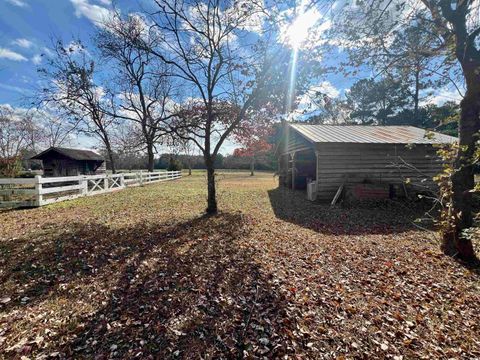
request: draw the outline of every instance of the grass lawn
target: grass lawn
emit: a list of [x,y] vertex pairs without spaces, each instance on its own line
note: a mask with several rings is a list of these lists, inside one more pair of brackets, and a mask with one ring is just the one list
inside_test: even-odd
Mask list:
[[161,183],[51,205],[43,208],[0,212],[0,358],[170,358],[193,359],[233,358],[363,358],[480,358],[480,278],[478,270],[469,270],[439,253],[437,235],[411,225],[417,214],[404,204],[390,203],[335,208],[306,201],[304,193],[278,189],[271,173],[259,173],[253,178],[246,172],[223,172],[218,177],[219,216],[205,217],[202,213],[206,205],[206,176],[201,172],[174,182]]

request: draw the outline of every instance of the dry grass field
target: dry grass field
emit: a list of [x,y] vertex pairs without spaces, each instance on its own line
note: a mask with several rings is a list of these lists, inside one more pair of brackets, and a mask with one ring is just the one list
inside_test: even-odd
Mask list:
[[439,253],[436,233],[417,228],[412,223],[420,211],[411,204],[389,202],[331,208],[327,205],[308,203],[303,193],[278,188],[271,173],[259,173],[253,178],[246,172],[220,172],[218,179],[219,215],[208,217],[203,215],[206,199],[205,173],[198,173],[174,182],[161,183],[56,204],[36,209],[0,212],[0,358],[116,358],[203,359],[238,358],[347,359],[480,358],[480,278],[478,269],[469,269]]

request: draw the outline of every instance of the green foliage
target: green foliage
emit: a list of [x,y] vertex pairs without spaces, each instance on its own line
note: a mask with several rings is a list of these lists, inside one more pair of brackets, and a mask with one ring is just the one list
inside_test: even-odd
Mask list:
[[169,164],[167,168],[167,171],[178,171],[182,170],[182,163],[177,159],[171,156]]
[[29,171],[25,171],[27,172],[22,172],[16,177],[21,178],[34,178],[36,175],[36,173]]
[[455,171],[455,161],[459,148],[458,144],[454,144],[444,145],[440,146],[437,152],[444,164],[441,172],[432,179],[439,185],[439,191],[438,202],[441,207],[440,215],[436,222],[439,228],[442,233],[450,232],[455,226],[458,215],[453,212],[453,194],[452,177]]
[[[354,123],[384,125],[409,125],[437,131],[453,136],[458,136],[458,124],[460,113],[460,105],[453,101],[448,101],[441,105],[431,104],[422,106],[415,110],[414,105],[411,100],[409,92],[406,85],[401,82],[387,79],[376,82],[372,79],[363,79],[356,82],[351,88],[350,92],[346,94],[346,100],[335,105],[334,113],[338,113],[342,112],[342,107],[347,106],[351,112],[349,117]],[[326,119],[312,118],[310,122],[323,123]],[[334,119],[330,114],[320,114],[326,116],[331,120]]]
[[353,121],[366,124],[388,125],[393,117],[407,104],[407,95],[405,85],[398,81],[389,78],[385,78],[377,82],[372,79],[363,79],[358,81],[351,87],[350,92],[346,94],[348,104],[352,111],[350,117]]

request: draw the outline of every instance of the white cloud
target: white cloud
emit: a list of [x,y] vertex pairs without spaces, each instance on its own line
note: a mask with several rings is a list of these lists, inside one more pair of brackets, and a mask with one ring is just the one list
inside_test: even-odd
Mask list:
[[28,7],[28,3],[22,0],[5,0],[9,3],[15,6],[22,7]]
[[54,56],[54,52],[47,47],[43,47],[43,49],[42,49],[46,56],[50,57]]
[[429,98],[425,100],[423,106],[427,103],[432,103],[436,105],[441,105],[446,102],[449,101],[454,101],[458,103],[462,100],[463,96],[459,94],[459,93],[456,89],[442,88],[437,91]]
[[340,95],[340,91],[336,88],[335,88],[331,82],[327,81],[323,81],[318,85],[312,86],[308,91],[308,93],[313,94],[320,93],[325,94],[330,97],[332,98],[336,98]]
[[[226,15],[229,17],[236,17],[241,16],[242,18],[241,24],[239,24],[239,28],[251,32],[261,33],[265,19],[266,20],[267,15],[263,2],[258,3],[254,1],[248,0],[236,0],[229,9],[226,9]],[[244,12],[248,12],[249,16],[244,18]]]
[[36,54],[36,55],[32,57],[31,61],[36,65],[39,65],[40,64],[42,60],[42,56],[40,54]]
[[12,44],[19,46],[23,48],[30,48],[33,46],[33,42],[27,39],[23,38],[20,38],[13,41]]
[[87,48],[81,43],[77,42],[79,41],[72,40],[71,42],[64,47],[65,50],[73,54],[78,54],[82,53],[89,57],[91,57],[91,55]]
[[329,98],[336,98],[340,95],[340,91],[336,88],[328,81],[322,81],[321,83],[310,87],[299,99],[297,107],[293,114],[290,114],[291,118],[298,119],[305,115],[305,114],[312,115],[325,105],[325,101],[324,94]]
[[11,50],[4,48],[0,48],[0,58],[6,59],[14,61],[27,61],[27,58],[20,54]]
[[[78,18],[85,17],[91,21],[97,26],[101,26],[106,21],[112,18],[113,12],[105,7],[92,3],[88,0],[70,0],[75,9],[75,14]],[[104,5],[110,5],[108,0],[101,0],[100,3]]]
[[8,103],[4,103],[6,104],[0,104],[0,112],[7,115],[9,119],[15,122],[21,121],[28,112],[28,110],[24,108],[19,107],[15,107]]

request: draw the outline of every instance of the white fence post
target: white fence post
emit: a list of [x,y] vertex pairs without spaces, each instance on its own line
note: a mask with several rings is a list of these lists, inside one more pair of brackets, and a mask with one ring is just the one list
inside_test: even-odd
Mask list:
[[79,185],[81,185],[81,187],[80,192],[81,196],[86,196],[88,192],[88,183],[87,176],[83,176],[79,181]]
[[141,170],[139,174],[140,176],[140,186],[143,186],[143,173]]
[[105,174],[105,178],[103,179],[104,185],[104,191],[107,191],[108,189],[108,176],[109,175]]
[[42,184],[41,182],[42,176],[40,175],[36,175],[35,178],[35,184],[36,206],[40,207],[41,205],[42,207],[43,200],[43,196],[41,193],[42,188]]
[[124,175],[122,172],[120,175],[120,186],[121,188],[125,188],[125,180]]

